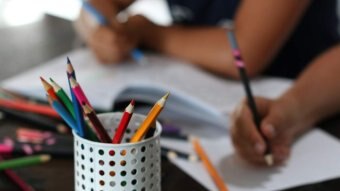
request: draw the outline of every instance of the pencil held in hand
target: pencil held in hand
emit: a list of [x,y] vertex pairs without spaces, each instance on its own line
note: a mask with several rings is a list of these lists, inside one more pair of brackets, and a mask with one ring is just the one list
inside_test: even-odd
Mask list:
[[156,103],[146,117],[140,126],[137,131],[133,136],[130,141],[131,142],[137,142],[141,140],[144,136],[151,126],[151,124],[155,121],[157,117],[160,113],[164,107],[167,99],[169,95],[169,93],[168,93],[165,95],[159,100]]
[[115,134],[113,138],[112,143],[117,144],[121,143],[121,141],[124,135],[124,133],[127,127],[132,116],[133,111],[135,103],[135,102],[133,99],[128,106],[126,108],[124,112],[121,120],[118,126]]
[[42,163],[47,162],[51,159],[51,156],[49,155],[39,155],[37,156],[30,156],[14,159],[3,161],[0,162],[0,170],[17,168],[29,166]]
[[266,137],[265,137],[260,129],[260,125],[261,121],[260,118],[255,102],[250,86],[249,80],[246,72],[245,65],[241,56],[241,53],[238,47],[236,39],[234,34],[233,31],[228,31],[228,36],[231,46],[233,50],[232,51],[234,56],[235,64],[239,71],[242,82],[246,93],[248,104],[251,110],[255,124],[259,132],[266,144],[266,150],[264,154],[264,158],[268,166],[274,165],[273,164],[273,157],[271,152],[269,143]]

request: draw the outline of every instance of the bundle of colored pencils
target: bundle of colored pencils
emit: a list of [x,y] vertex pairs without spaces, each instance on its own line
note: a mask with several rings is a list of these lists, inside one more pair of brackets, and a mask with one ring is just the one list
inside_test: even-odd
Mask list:
[[[98,118],[96,113],[85,94],[79,83],[76,79],[75,71],[68,57],[67,59],[67,78],[71,94],[71,100],[67,95],[63,89],[54,81],[50,77],[50,83],[46,81],[43,77],[40,77],[41,80],[46,93],[47,98],[50,104],[71,129],[81,137],[94,141],[117,144],[121,143],[123,137],[132,115],[135,104],[135,100],[131,100],[130,104],[126,108],[123,114],[120,122],[117,127],[116,133],[111,138]],[[158,100],[139,127],[136,132],[131,138],[130,142],[137,142],[152,135],[155,129],[152,125],[156,120],[158,116],[164,107],[169,94],[168,93]]]

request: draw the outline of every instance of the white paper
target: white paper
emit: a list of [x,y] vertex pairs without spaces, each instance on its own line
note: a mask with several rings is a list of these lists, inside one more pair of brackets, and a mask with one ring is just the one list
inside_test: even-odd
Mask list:
[[[38,76],[42,76],[46,78],[51,77],[63,87],[68,90],[66,74],[66,57],[69,56],[76,71],[77,78],[92,104],[95,108],[103,110],[110,110],[114,101],[120,92],[129,87],[135,86],[136,87],[140,86],[151,87],[165,91],[169,91],[173,94],[182,98],[194,108],[192,111],[201,110],[211,114],[219,115],[221,113],[227,113],[233,110],[235,106],[245,95],[243,87],[240,82],[233,81],[218,77],[182,61],[157,55],[146,55],[147,65],[140,65],[130,61],[124,63],[113,65],[100,65],[88,49],[77,49],[48,62],[31,70],[2,82],[1,87],[36,98],[45,99],[45,94]],[[277,78],[260,78],[251,82],[254,95],[260,95],[272,98],[277,97],[291,85],[291,81]],[[169,100],[172,99],[170,95]]]
[[[202,139],[201,143],[214,165],[218,170],[223,179],[226,183],[230,191],[264,191],[279,190],[306,184],[322,181],[340,176],[340,165],[339,161],[340,155],[340,142],[333,137],[318,129],[313,129],[298,140],[293,146],[291,156],[284,166],[267,168],[268,167],[255,167],[246,163],[235,155],[233,147],[228,136],[222,137],[215,139]],[[200,162],[191,162],[181,159],[175,159],[171,161],[177,165],[203,185],[210,190],[217,190],[215,185]],[[166,139],[162,139],[161,144],[170,147],[193,153],[194,152],[190,144]]]

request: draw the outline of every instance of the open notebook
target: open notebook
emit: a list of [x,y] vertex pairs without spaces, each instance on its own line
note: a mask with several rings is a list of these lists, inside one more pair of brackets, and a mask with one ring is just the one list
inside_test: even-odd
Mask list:
[[[97,110],[108,111],[112,109],[114,104],[121,101],[127,101],[133,98],[137,100],[152,104],[168,91],[172,92],[163,113],[171,115],[175,120],[186,119],[193,121],[198,120],[220,126],[226,126],[226,116],[244,96],[244,91],[241,83],[225,79],[215,76],[196,67],[175,59],[157,55],[146,55],[147,63],[143,65],[137,64],[132,61],[115,65],[100,65],[88,49],[77,49],[64,55],[58,57],[40,66],[19,75],[6,80],[1,83],[2,87],[36,99],[45,100],[45,94],[38,76],[51,77],[68,92],[68,89],[66,74],[66,57],[69,57],[76,71],[77,79],[92,104]],[[252,87],[255,95],[260,95],[273,98],[279,95],[290,86],[291,81],[287,80],[272,78],[260,78],[251,82]]]

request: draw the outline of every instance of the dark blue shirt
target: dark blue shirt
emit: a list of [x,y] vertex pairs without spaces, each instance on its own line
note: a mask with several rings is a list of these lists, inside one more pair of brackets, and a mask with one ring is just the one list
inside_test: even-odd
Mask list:
[[[301,72],[314,58],[327,49],[339,42],[339,37],[337,29],[338,25],[337,9],[337,0],[313,0],[311,4],[308,8],[302,19],[289,38],[271,63],[264,72],[265,75],[284,77],[291,78],[296,78]],[[213,26],[222,24],[226,21],[232,19],[235,13],[239,3],[239,0],[168,0],[171,13],[175,23],[197,26]]]

